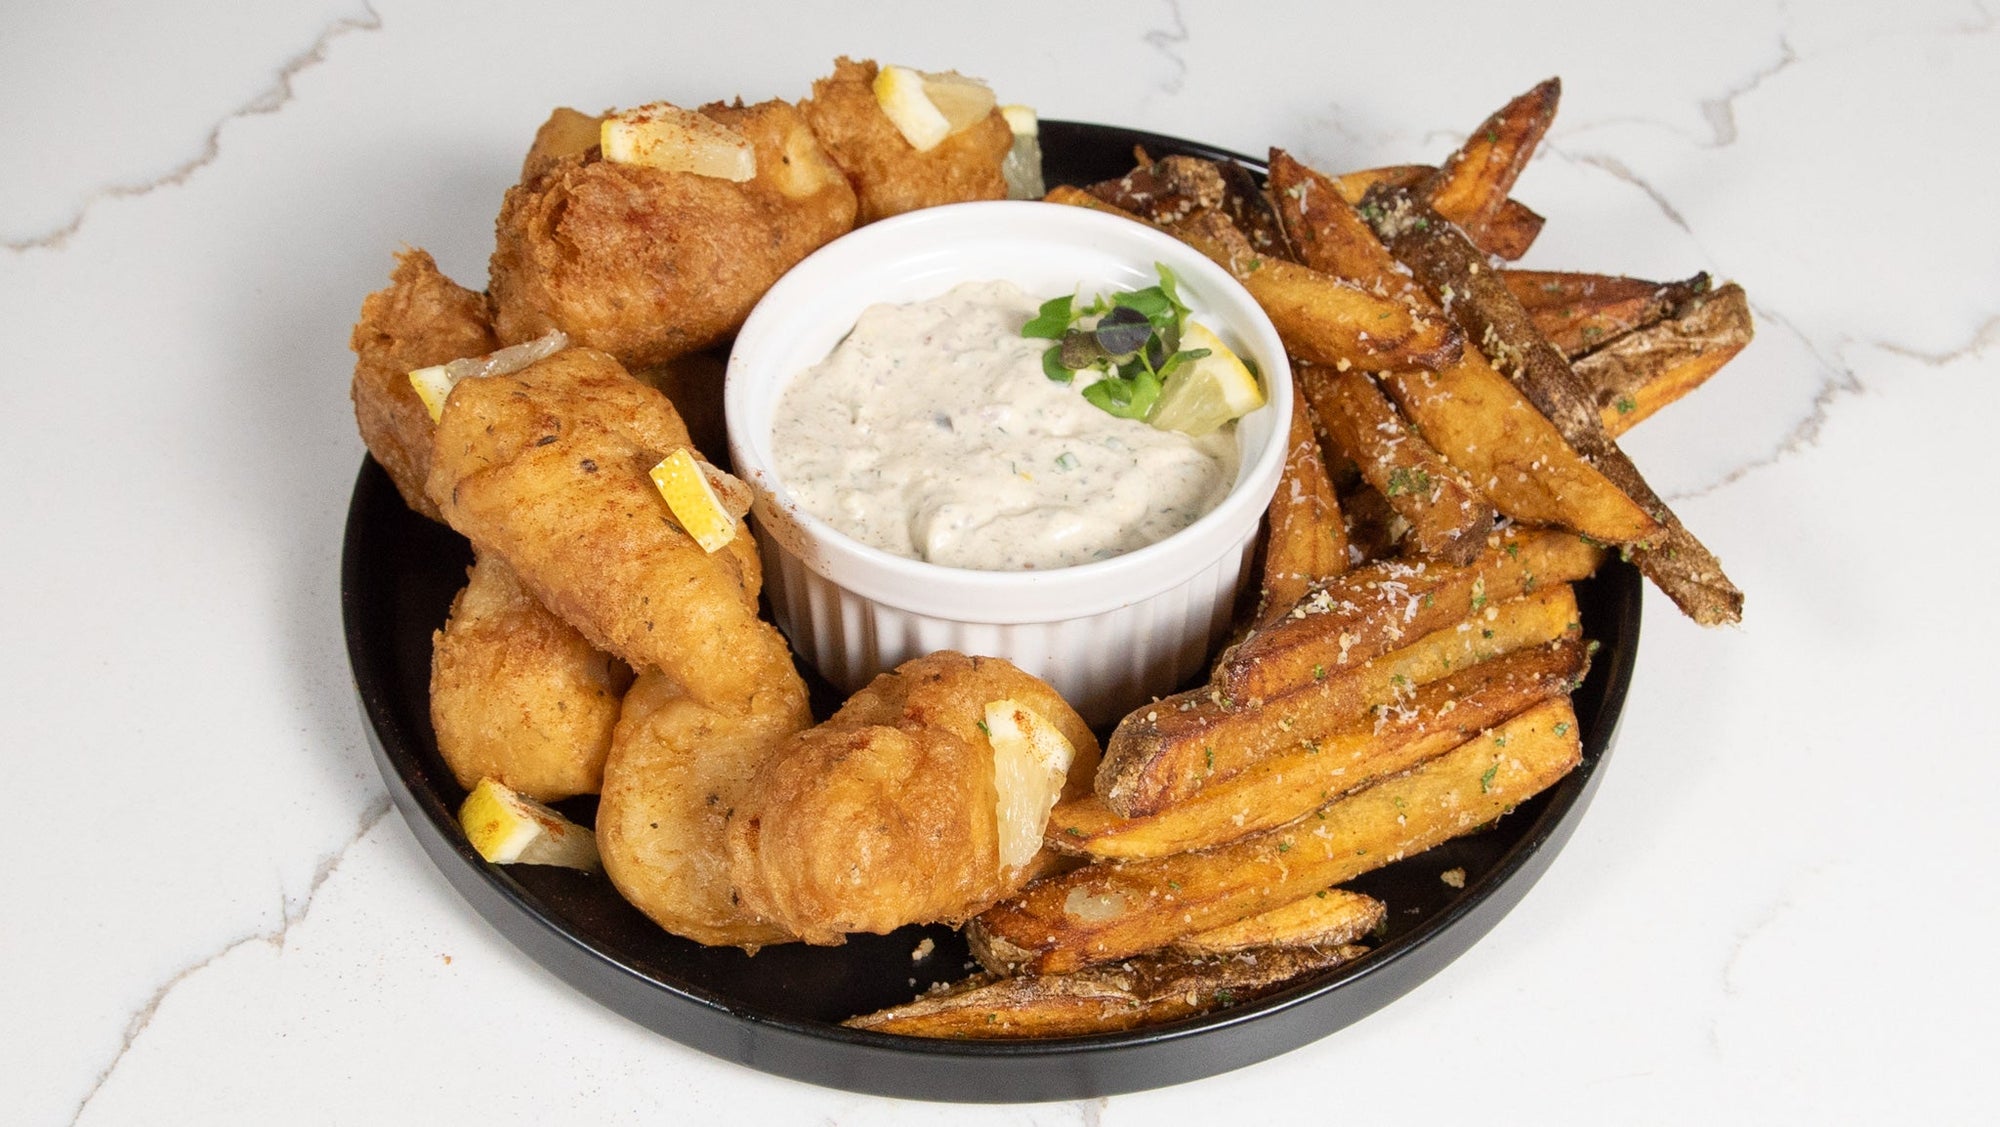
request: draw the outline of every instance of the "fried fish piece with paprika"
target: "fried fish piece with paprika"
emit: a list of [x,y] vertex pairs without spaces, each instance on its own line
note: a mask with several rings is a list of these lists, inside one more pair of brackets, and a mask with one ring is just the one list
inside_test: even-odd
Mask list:
[[435,423],[409,381],[410,371],[492,351],[496,346],[485,295],[459,286],[441,273],[431,255],[417,248],[398,253],[389,287],[365,297],[349,342],[357,358],[350,390],[362,439],[411,509],[441,521],[437,506],[424,494]]
[[429,709],[439,751],[461,785],[469,790],[482,778],[493,778],[516,791],[543,802],[599,791],[623,693],[633,680],[629,666],[596,648],[526,591],[508,566],[496,557],[480,556],[468,573],[468,585],[454,598],[445,627],[434,633]]
[[796,108],[775,99],[749,106],[715,103],[697,112],[747,140],[754,154],[755,174],[745,181],[604,159],[599,148],[535,157],[524,180],[508,190],[498,217],[489,286],[499,338],[513,344],[560,328],[579,344],[609,352],[629,367],[649,367],[715,345],[739,328],[752,306],[779,276],[814,249],[853,228],[856,204],[847,180],[829,160]]
[[929,150],[918,151],[891,120],[876,96],[876,82],[881,70],[873,60],[855,60],[842,56],[835,61],[833,74],[815,81],[811,94],[798,106],[826,153],[845,175],[858,199],[856,226],[920,208],[952,203],[1008,198],[1008,187],[1001,167],[1014,143],[1013,132],[997,108],[970,127],[950,134]]
[[786,741],[811,723],[806,690],[797,674],[776,677],[755,689],[747,703],[712,705],[691,698],[672,678],[648,671],[628,691],[604,770],[604,784],[595,823],[606,873],[623,896],[666,931],[706,944],[755,948],[793,940],[792,930],[753,914],[732,876],[726,844],[729,813],[741,802],[754,774]]
[[[1059,794],[1087,790],[1097,755],[1097,743],[1084,721],[1046,684],[1001,659],[968,657],[946,651],[913,660],[871,681],[825,723],[796,736],[772,756],[738,800],[728,839],[733,879],[746,908],[814,943],[839,943],[847,932],[885,932],[916,922],[961,922],[1018,888],[1039,870],[1036,859],[1049,808]],[[988,707],[1001,700],[1031,711],[1066,743],[1072,759],[1058,773],[1027,782],[1044,786],[1040,803],[1013,801],[1030,790],[998,755],[1006,736],[990,719]],[[1006,855],[1016,842],[1027,848],[1013,859]]]
[[591,643],[642,671],[658,667],[703,704],[742,712],[760,687],[796,674],[781,637],[758,613],[762,576],[755,543],[739,519],[730,542],[711,554],[678,524],[648,473],[667,455],[689,447],[686,429],[668,399],[632,377],[607,354],[574,346],[515,374],[460,380],[449,394],[437,429],[428,492],[448,521],[480,551],[503,559],[545,606],[578,629]]

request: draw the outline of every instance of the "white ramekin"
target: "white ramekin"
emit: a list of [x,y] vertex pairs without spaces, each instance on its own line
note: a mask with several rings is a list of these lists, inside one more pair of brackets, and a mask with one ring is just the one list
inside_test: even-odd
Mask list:
[[[1039,202],[988,202],[925,209],[871,224],[820,249],[786,274],[756,306],[736,339],[726,373],[725,406],[734,471],[752,485],[769,595],[779,624],[802,657],[847,692],[905,660],[941,649],[1002,657],[1048,681],[1096,726],[1192,679],[1226,631],[1240,579],[1282,468],[1291,401],[1290,367],[1278,335],[1255,301],[1229,274],[1189,247],[1145,225],[1087,209]],[[1193,314],[1260,370],[1270,402],[1238,422],[1242,456],[1233,489],[1216,509],[1161,542],[1107,560],[1045,571],[980,571],[939,566],[866,547],[801,509],[773,468],[772,423],[776,400],[794,377],[826,356],[870,304],[928,299],[966,281],[1005,279],[1038,296],[1143,288],[1157,281],[1156,262],[1170,267]]]

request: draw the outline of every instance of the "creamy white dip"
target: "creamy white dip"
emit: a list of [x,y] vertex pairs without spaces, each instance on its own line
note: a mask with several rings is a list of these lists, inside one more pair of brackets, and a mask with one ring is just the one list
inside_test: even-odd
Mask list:
[[1192,523],[1223,500],[1237,475],[1238,447],[1234,423],[1200,439],[1110,415],[1084,399],[1079,390],[1098,376],[1084,371],[1069,385],[1047,379],[1040,360],[1052,341],[1022,338],[1021,329],[1038,311],[1039,301],[1009,282],[966,283],[931,301],[870,307],[827,359],[796,377],[780,398],[772,425],[776,472],[802,508],[863,543],[905,557],[973,570],[1054,569],[1109,558],[1158,541]]

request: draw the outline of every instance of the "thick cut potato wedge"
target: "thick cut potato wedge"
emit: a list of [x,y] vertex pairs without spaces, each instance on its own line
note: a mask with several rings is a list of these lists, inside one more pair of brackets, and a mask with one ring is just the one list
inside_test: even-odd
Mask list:
[[1303,165],[1282,149],[1271,149],[1268,185],[1277,215],[1300,262],[1312,268],[1345,279],[1370,290],[1424,300],[1421,288],[1396,261],[1342,193],[1338,181]]
[[1561,92],[1560,80],[1552,77],[1514,99],[1482,123],[1446,161],[1412,188],[1413,195],[1426,201],[1440,215],[1468,231],[1486,227],[1507,204],[1509,192],[1554,119]]
[[1338,888],[1327,888],[1302,899],[1228,925],[1182,937],[1173,943],[1170,949],[1191,954],[1220,954],[1254,951],[1267,948],[1334,947],[1359,942],[1381,927],[1386,917],[1386,904],[1363,894]]
[[1703,626],[1739,622],[1744,597],[1723,572],[1716,557],[1687,530],[1605,431],[1595,398],[1562,357],[1535,329],[1528,315],[1500,277],[1465,237],[1407,189],[1373,193],[1362,209],[1388,247],[1500,370],[1562,434],[1563,440],[1660,525],[1660,530],[1629,539],[1608,538],[1625,548],[1642,571],[1688,615]]
[[1291,728],[1273,733],[1284,741],[1233,777],[1211,784],[1147,817],[1119,818],[1094,795],[1059,805],[1050,818],[1048,844],[1100,858],[1145,858],[1216,846],[1290,822],[1349,792],[1444,753],[1479,732],[1548,699],[1567,693],[1586,668],[1586,648],[1574,629],[1558,641],[1490,658],[1425,685],[1392,677],[1393,699],[1367,714],[1348,719],[1332,730]]
[[[1501,513],[1528,524],[1565,526],[1606,542],[1625,542],[1658,533],[1659,523],[1576,452],[1520,391],[1494,370],[1477,348],[1466,348],[1457,362],[1435,372],[1378,369],[1378,379],[1408,420],[1446,461],[1459,468]],[[1443,311],[1381,242],[1372,225],[1347,205],[1340,184],[1274,151],[1271,178],[1279,214],[1303,261],[1368,289],[1403,296],[1428,313],[1443,316]]]
[[1293,381],[1293,408],[1285,465],[1267,515],[1267,533],[1259,621],[1288,612],[1313,583],[1343,573],[1349,565],[1346,528],[1335,492],[1322,462],[1311,414],[1297,380]]
[[954,988],[842,1023],[849,1027],[917,1037],[961,1039],[1064,1038],[1130,1029],[1190,1017],[1265,994],[1307,975],[1330,969],[1365,954],[1368,948],[1351,945],[1262,948],[1210,956],[1166,951],[1061,975],[977,976]]
[[1468,564],[1481,552],[1495,519],[1494,507],[1460,470],[1445,460],[1409,426],[1368,373],[1356,369],[1340,372],[1302,363],[1295,368],[1296,383],[1303,387],[1314,413],[1329,437],[1358,468],[1360,473],[1410,525],[1403,552],[1408,556],[1458,565]]
[[1085,189],[1089,194],[1117,208],[1156,224],[1170,226],[1200,211],[1222,208],[1229,191],[1216,162],[1193,157],[1176,155],[1164,157],[1136,167],[1124,176],[1092,185]]
[[1566,698],[1531,710],[1404,775],[1352,794],[1305,820],[1211,850],[1136,862],[1101,862],[1041,881],[978,917],[967,932],[974,952],[988,969],[1054,973],[1127,958],[1163,946],[1186,934],[1217,927],[1278,907],[1483,826],[1560,779],[1582,759],[1576,718]]
[[1502,270],[1501,279],[1527,312],[1537,331],[1571,361],[1623,334],[1658,323],[1693,298],[1711,290],[1709,275],[1701,272],[1686,280],[1664,283],[1620,276],[1548,271]]
[[1522,648],[1548,643],[1573,630],[1577,619],[1575,598],[1562,583],[1551,581],[1525,597],[1486,606],[1473,621],[1454,622],[1371,661],[1356,661],[1347,669],[1331,663],[1309,671],[1297,685],[1253,708],[1228,699],[1211,686],[1168,697],[1128,715],[1111,736],[1095,780],[1095,792],[1109,810],[1129,819],[1154,814],[1287,748],[1316,732],[1332,732],[1376,706],[1394,703],[1407,685],[1423,685],[1469,665]]
[[1413,312],[1408,305],[1290,261],[1258,252],[1220,211],[1202,211],[1171,227],[1172,233],[1230,271],[1248,289],[1269,316],[1292,354],[1311,362],[1334,366],[1438,368],[1461,356],[1464,347],[1445,319]]
[[1574,360],[1573,369],[1595,396],[1604,428],[1614,437],[1701,385],[1748,344],[1755,332],[1746,296],[1740,287],[1730,283],[1710,293],[1693,296],[1676,308],[1668,319],[1627,333]]
[[1378,373],[1378,380],[1404,414],[1442,456],[1461,469],[1502,514],[1525,524],[1564,527],[1606,543],[1632,542],[1660,533],[1660,523],[1571,446],[1523,392],[1502,375],[1476,349],[1468,348],[1459,362],[1437,373],[1397,370]]
[[1601,551],[1564,532],[1509,530],[1495,534],[1482,554],[1467,566],[1385,561],[1359,568],[1322,585],[1293,608],[1292,614],[1256,632],[1221,658],[1211,684],[1225,698],[1244,703],[1271,699],[1393,650],[1425,634],[1452,626],[1496,603],[1543,586],[1572,581],[1591,575],[1603,557]]
[[[1545,218],[1511,197],[1494,214],[1466,230],[1468,237],[1484,252],[1509,261],[1517,260],[1527,252],[1545,223]],[[1387,184],[1393,187],[1409,187],[1420,183],[1437,170],[1432,165],[1399,165],[1350,172],[1333,180],[1338,192],[1350,205],[1358,206],[1369,191],[1378,184]]]
[[[1435,368],[1452,362],[1464,353],[1463,344],[1444,318],[1414,314],[1407,305],[1272,255],[1260,253],[1220,210],[1200,210],[1167,230],[1230,271],[1257,299],[1293,353],[1311,361],[1336,366]],[[1057,187],[1048,194],[1047,201],[1092,208],[1144,222],[1143,218],[1077,188]]]

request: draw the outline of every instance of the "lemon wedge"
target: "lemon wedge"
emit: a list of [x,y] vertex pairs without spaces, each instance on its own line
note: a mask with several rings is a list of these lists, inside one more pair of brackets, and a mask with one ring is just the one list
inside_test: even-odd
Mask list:
[[1153,427],[1197,436],[1210,433],[1224,424],[1264,405],[1266,397],[1258,380],[1241,359],[1210,330],[1192,320],[1184,327],[1179,346],[1181,350],[1208,349],[1209,355],[1180,364],[1166,378],[1161,394],[1147,420]]
[[987,703],[983,727],[993,748],[1000,862],[1003,869],[1024,866],[1040,848],[1049,815],[1059,796],[1076,753],[1073,746],[1054,724],[1022,702],[1009,698]]
[[983,121],[995,108],[996,99],[990,87],[980,80],[951,72],[928,73],[901,66],[885,66],[879,70],[873,86],[878,103],[910,144],[919,151],[929,151],[951,135]]
[[490,778],[482,778],[461,806],[460,823],[471,845],[488,863],[553,865],[594,872],[601,865],[595,834],[545,805],[528,798]]
[[605,160],[740,182],[751,180],[756,174],[755,151],[744,134],[700,113],[685,110],[665,102],[655,102],[610,114],[600,125],[599,142]]
[[456,381],[443,364],[410,371],[407,375],[415,391],[434,423],[440,420],[444,405]]
[[649,474],[678,524],[708,552],[713,553],[729,543],[736,535],[737,521],[750,509],[750,490],[743,482],[694,457],[688,449],[682,448],[669,455],[650,470]]
[[552,330],[543,336],[484,355],[457,359],[444,364],[417,369],[407,373],[411,384],[434,422],[438,421],[451,390],[461,379],[510,374],[526,368],[568,347],[568,337],[560,330]]
[[1011,199],[1041,199],[1046,191],[1042,168],[1038,116],[1032,108],[1024,105],[1010,104],[999,108],[1013,135],[1012,147],[1002,163],[1002,173]]

